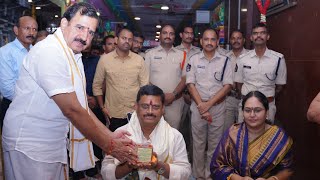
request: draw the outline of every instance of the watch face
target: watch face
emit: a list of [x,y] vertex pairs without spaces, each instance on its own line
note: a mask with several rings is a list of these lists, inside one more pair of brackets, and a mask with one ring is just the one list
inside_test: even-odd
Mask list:
[[164,174],[165,170],[165,168],[161,167],[163,168],[161,168],[156,172],[160,175]]

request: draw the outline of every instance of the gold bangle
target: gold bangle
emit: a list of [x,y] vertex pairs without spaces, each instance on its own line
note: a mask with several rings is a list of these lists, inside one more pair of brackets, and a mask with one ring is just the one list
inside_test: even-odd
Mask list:
[[227,180],[231,180],[231,177],[235,174],[234,173],[230,174],[227,178]]
[[270,177],[276,180],[279,180],[279,178],[275,176],[272,176]]

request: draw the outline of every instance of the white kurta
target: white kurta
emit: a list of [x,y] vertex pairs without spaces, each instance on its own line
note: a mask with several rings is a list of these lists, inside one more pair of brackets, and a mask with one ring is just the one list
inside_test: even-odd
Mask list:
[[[191,168],[187,155],[185,142],[181,133],[177,129],[172,128],[162,117],[158,124],[150,135],[150,139],[148,141],[143,135],[139,121],[137,116],[135,112],[134,112],[130,121],[127,125],[123,126],[118,129],[127,130],[132,134],[129,138],[135,142],[139,144],[143,144],[150,143],[153,145],[153,151],[157,153],[158,161],[164,162],[167,156],[169,156],[167,163],[168,163],[170,167],[170,171],[169,180],[183,180],[188,179],[191,174]],[[106,156],[103,161],[102,166],[101,173],[104,179],[108,180],[112,180],[116,179],[115,174],[116,167],[121,163],[118,160],[111,156]],[[151,171],[139,170],[139,178],[144,180],[147,176],[150,179],[157,179],[158,175],[155,171]],[[159,179],[165,179],[162,175]]]

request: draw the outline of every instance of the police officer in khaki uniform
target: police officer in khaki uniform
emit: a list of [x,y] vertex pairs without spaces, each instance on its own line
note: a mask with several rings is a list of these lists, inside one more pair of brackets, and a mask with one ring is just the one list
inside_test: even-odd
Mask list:
[[173,26],[169,25],[164,25],[160,32],[160,45],[148,51],[145,56],[145,60],[146,66],[149,71],[150,77],[150,83],[159,87],[164,91],[165,95],[165,112],[164,116],[166,121],[174,128],[179,129],[184,102],[183,97],[182,99],[181,94],[185,87],[185,74],[186,58],[184,58],[184,52],[173,47],[173,43],[175,38],[175,32]]
[[[183,135],[185,139],[189,158],[190,162],[192,162],[192,146],[191,125],[191,113],[190,109],[191,99],[189,92],[185,89],[183,96],[185,102],[183,108],[183,112],[180,127],[180,131]],[[190,57],[195,54],[201,52],[201,48],[192,45],[192,43],[194,39],[194,32],[192,27],[190,26],[185,26],[179,34],[181,39],[182,40],[180,45],[175,47],[178,49],[184,51],[187,57],[188,62],[190,58]]]
[[[228,129],[232,124],[238,121],[238,104],[239,106],[241,96],[240,95],[236,90],[235,84],[234,82],[232,89],[228,94],[228,95],[226,99],[226,118],[224,124],[224,131]],[[238,61],[240,55],[246,54],[248,50],[244,48],[245,39],[244,38],[243,33],[239,30],[234,30],[231,34],[230,38],[230,42],[232,49],[227,54],[227,55],[231,61],[232,69],[234,70],[236,66],[236,62]],[[234,79],[234,75],[233,73],[233,77]]]
[[[274,123],[274,119],[276,111],[275,98],[283,88],[286,83],[287,76],[287,72],[285,60],[283,55],[277,52],[268,49],[266,44],[270,37],[268,30],[265,24],[261,23],[256,24],[253,28],[251,36],[251,40],[254,46],[254,49],[245,54],[241,56],[237,64],[235,71],[235,82],[237,82],[237,90],[240,91],[241,89],[241,94],[244,95],[251,91],[259,91],[268,97],[269,105],[269,113],[267,119]],[[242,122],[243,118],[242,112],[243,111],[239,110],[239,121]]]
[[183,29],[183,31],[179,33],[180,37],[182,41],[180,45],[175,47],[180,50],[185,51],[187,55],[187,59],[188,59],[193,55],[201,51],[199,47],[193,46],[192,43],[194,39],[194,32],[191,26],[185,26]]
[[[193,142],[193,176],[198,179],[210,179],[210,163],[214,151],[219,142],[222,135],[225,117],[225,97],[231,89],[233,85],[231,64],[229,59],[225,56],[220,54],[217,50],[218,40],[217,33],[212,29],[206,29],[204,32],[200,42],[203,48],[203,51],[192,56],[186,68],[187,74],[187,79],[186,81],[188,88],[193,100],[191,104],[191,113],[192,111],[191,119]],[[208,150],[205,151],[207,143]]]

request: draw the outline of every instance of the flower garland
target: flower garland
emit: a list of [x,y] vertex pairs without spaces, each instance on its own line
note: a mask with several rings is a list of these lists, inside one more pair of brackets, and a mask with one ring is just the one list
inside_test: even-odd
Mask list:
[[256,3],[260,12],[261,16],[260,18],[260,22],[267,24],[266,23],[266,16],[267,10],[270,4],[270,0],[255,0]]

